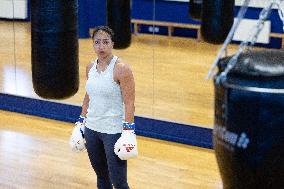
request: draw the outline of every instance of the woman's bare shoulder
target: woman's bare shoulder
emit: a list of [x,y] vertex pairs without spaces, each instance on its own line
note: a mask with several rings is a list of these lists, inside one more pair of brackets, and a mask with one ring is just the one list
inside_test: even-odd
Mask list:
[[118,81],[124,78],[129,77],[133,77],[132,69],[131,68],[130,64],[128,64],[128,63],[124,61],[119,58],[116,63],[114,71],[114,76],[115,80],[119,80]]
[[130,64],[129,64],[123,60],[119,58],[117,61],[115,68],[118,73],[122,74],[130,72],[132,72]]
[[93,66],[95,62],[96,61],[91,61],[88,65],[87,63],[86,70],[86,74],[88,78],[88,74],[90,70]]
[[90,62],[86,67],[87,72],[89,72],[89,70],[93,67],[94,63],[95,62]]

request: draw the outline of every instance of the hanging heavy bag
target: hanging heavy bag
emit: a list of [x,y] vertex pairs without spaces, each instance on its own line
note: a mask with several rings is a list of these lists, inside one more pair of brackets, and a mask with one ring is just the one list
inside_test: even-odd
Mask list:
[[203,0],[190,0],[189,3],[189,16],[194,20],[200,21],[201,19],[202,3]]
[[268,50],[270,51],[263,51],[251,52],[243,54],[238,58],[236,65],[229,73],[226,78],[220,84],[216,79],[224,69],[228,62],[230,57],[226,57],[219,62],[219,72],[215,78],[215,117],[213,133],[214,149],[222,180],[224,189],[250,189],[254,188],[261,189],[275,189],[284,188],[284,181],[283,177],[284,169],[284,87],[284,51]]
[[130,18],[131,14],[130,0],[107,0],[107,23],[110,28],[114,31],[114,48],[117,49],[123,49],[129,47],[131,43],[131,22]]
[[63,0],[59,1],[49,0],[31,0],[31,25],[32,67],[32,77],[34,90],[40,97],[50,99],[61,99],[69,97],[73,95],[78,91],[79,81],[78,52],[78,35],[77,29],[78,25],[77,20],[78,10],[77,12],[78,4],[77,0]]
[[233,0],[203,0],[202,9],[202,14],[201,33],[203,40],[209,43],[216,44],[220,44],[224,42],[233,24],[234,20],[234,7],[235,1]]

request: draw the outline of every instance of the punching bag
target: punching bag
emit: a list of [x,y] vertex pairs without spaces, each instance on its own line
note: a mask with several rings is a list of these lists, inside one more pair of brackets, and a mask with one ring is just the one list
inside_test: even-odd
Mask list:
[[[236,66],[229,73],[223,82],[218,83],[215,76],[215,117],[213,133],[214,144],[214,148],[223,184],[223,189],[277,189],[284,188],[284,87],[284,51],[273,51],[261,51],[242,54],[238,59]],[[222,59],[219,63],[219,72],[217,78],[227,64],[229,57]]]
[[131,43],[131,18],[130,20],[131,13],[130,0],[107,0],[107,23],[110,28],[114,31],[114,49],[123,49],[129,47]]
[[220,44],[224,42],[233,24],[234,20],[234,10],[233,12],[235,1],[233,0],[203,0],[202,9],[202,13],[201,34],[204,40],[205,41],[209,43],[216,44]]
[[189,3],[189,14],[192,19],[200,21],[201,19],[202,3],[203,0],[190,0]]
[[77,30],[78,24],[77,20],[78,10],[78,4],[77,0],[62,0],[58,1],[52,0],[31,0],[31,26],[32,66],[32,74],[33,86],[36,93],[41,97],[49,99],[61,99],[69,97],[73,95],[77,92],[79,83],[78,49],[78,34]]

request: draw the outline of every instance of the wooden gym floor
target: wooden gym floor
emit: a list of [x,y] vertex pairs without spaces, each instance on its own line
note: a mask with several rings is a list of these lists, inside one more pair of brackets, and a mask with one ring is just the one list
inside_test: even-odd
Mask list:
[[[96,177],[89,162],[86,152],[78,153],[71,152],[68,142],[71,132],[73,124],[10,112],[0,111],[1,118],[0,121],[0,189],[90,189],[96,188]],[[139,157],[128,161],[128,176],[131,189],[221,189],[222,185],[213,150],[195,147],[147,138],[138,136]]]

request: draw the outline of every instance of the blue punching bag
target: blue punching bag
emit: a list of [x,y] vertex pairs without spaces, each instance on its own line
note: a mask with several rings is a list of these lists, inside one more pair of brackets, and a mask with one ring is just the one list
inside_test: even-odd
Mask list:
[[77,19],[78,15],[78,4],[77,0],[31,0],[31,29],[32,61],[32,77],[34,90],[40,97],[50,99],[63,99],[72,96],[77,92],[79,85],[78,47],[78,23]]
[[227,78],[221,83],[217,82],[216,77],[220,77],[220,72],[224,70],[230,58],[226,57],[219,62],[219,72],[215,78],[215,118],[213,134],[214,142],[214,148],[223,184],[223,189],[277,189],[284,188],[284,107],[284,51],[273,50],[265,51],[254,51],[242,54],[238,59],[236,65],[227,76]]
[[130,46],[131,42],[131,18],[130,20],[131,12],[131,7],[130,0],[107,0],[107,23],[110,28],[114,31],[114,48],[117,49],[124,49]]
[[224,42],[233,24],[234,20],[234,7],[235,1],[233,0],[203,0],[201,18],[202,21],[201,26],[201,34],[204,40],[205,41],[209,43],[216,44],[220,44]]

